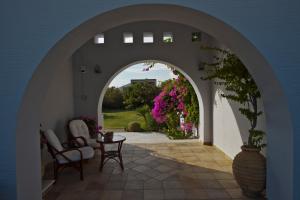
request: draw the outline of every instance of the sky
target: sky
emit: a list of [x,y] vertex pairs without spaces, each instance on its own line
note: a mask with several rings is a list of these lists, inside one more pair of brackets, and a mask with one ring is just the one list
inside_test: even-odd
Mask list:
[[109,86],[110,87],[114,86],[115,87],[119,87],[125,85],[129,83],[131,79],[157,79],[158,83],[169,79],[176,78],[176,77],[172,72],[165,64],[157,63],[148,71],[143,71],[143,69],[147,67],[144,63],[140,63],[131,66],[126,69],[118,74],[112,81]]

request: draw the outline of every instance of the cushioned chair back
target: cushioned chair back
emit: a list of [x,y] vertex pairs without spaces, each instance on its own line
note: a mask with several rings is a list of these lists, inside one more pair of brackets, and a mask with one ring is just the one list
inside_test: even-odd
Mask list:
[[63,149],[63,147],[60,142],[58,138],[53,131],[54,130],[49,129],[44,133],[46,134],[44,134],[46,138],[48,143],[57,150],[60,151],[64,150]]
[[81,136],[85,138],[85,139],[89,139],[90,138],[89,131],[89,130],[86,124],[83,120],[72,120],[69,124],[70,131],[73,136],[76,137]]

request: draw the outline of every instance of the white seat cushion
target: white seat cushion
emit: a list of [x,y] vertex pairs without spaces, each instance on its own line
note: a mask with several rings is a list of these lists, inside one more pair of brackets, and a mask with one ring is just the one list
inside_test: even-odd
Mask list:
[[56,149],[56,150],[61,151],[64,149],[60,142],[58,138],[55,134],[53,130],[49,129],[44,133],[46,134],[44,134],[46,138],[50,145]]
[[[93,148],[89,146],[85,146],[85,147],[78,148],[82,153],[83,160],[84,159],[89,159],[93,157],[94,155],[94,150]],[[80,159],[80,155],[79,151],[75,150],[73,150],[63,153],[63,155],[70,159],[72,161],[79,161]],[[64,156],[58,155],[57,155],[58,162],[61,164],[67,163],[70,162],[63,157]]]
[[[69,124],[70,131],[73,136],[76,137],[82,136],[83,137],[87,140],[89,140],[90,139],[89,130],[86,124],[83,120],[72,120]],[[80,144],[84,145],[83,141],[79,139],[77,140]]]
[[94,148],[99,148],[100,146],[100,144],[96,142],[96,139],[88,139],[87,141],[88,145]]

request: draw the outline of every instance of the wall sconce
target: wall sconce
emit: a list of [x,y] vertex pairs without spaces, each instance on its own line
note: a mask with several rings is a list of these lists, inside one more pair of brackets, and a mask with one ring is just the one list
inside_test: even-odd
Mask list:
[[82,73],[86,73],[87,71],[87,66],[80,66],[80,72]]
[[193,32],[192,35],[192,42],[200,42],[202,37],[201,34],[201,32]]
[[96,64],[94,68],[94,72],[97,74],[101,74],[102,72],[102,71],[100,66]]

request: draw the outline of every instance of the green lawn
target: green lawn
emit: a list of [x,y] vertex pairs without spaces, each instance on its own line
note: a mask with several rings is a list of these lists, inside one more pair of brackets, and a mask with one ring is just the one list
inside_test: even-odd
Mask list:
[[104,111],[104,128],[107,129],[125,129],[123,128],[127,127],[128,123],[135,121],[139,122],[143,128],[145,124],[143,117],[142,119],[141,115],[140,117],[136,111],[124,111],[116,110],[118,111],[111,110],[113,111]]

